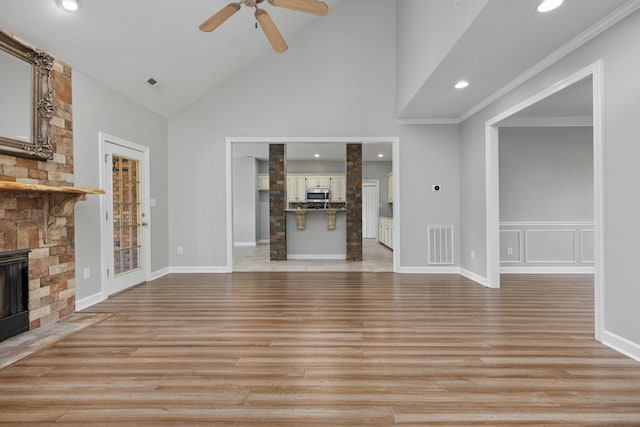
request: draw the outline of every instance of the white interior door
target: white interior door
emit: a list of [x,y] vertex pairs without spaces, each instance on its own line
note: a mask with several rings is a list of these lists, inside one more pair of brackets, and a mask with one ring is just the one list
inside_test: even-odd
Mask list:
[[105,174],[104,181],[106,189],[105,206],[104,250],[106,265],[106,294],[111,295],[143,282],[147,280],[149,268],[148,204],[147,183],[147,153],[106,140],[104,145],[105,155]]
[[379,186],[378,181],[363,181],[362,196],[362,214],[363,234],[363,238],[377,238],[378,230],[379,204]]

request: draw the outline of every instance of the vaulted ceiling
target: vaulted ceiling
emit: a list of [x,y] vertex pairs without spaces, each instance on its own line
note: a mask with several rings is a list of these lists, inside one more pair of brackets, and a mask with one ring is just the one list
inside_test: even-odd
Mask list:
[[[211,34],[197,30],[200,23],[226,4],[230,0],[190,0],[186,2],[159,0],[120,0],[98,1],[82,0],[78,13],[63,12],[56,7],[54,0],[6,0],[0,7],[0,27],[60,59],[83,73],[165,117],[172,116],[264,55],[275,55],[263,34],[254,28],[255,19],[251,10],[242,10]],[[534,11],[540,0],[489,0],[433,71],[424,77],[424,82],[398,114],[400,119],[458,121],[488,98],[569,42],[606,21],[607,17],[625,7],[635,11],[640,5],[639,0],[565,0],[564,6],[545,16]],[[286,39],[291,41],[299,31],[312,31],[317,22],[341,13],[340,0],[326,0],[330,8],[329,16],[319,17],[265,5]],[[453,92],[452,83],[457,78],[467,78],[472,85],[463,92]],[[151,76],[159,82],[154,88],[144,82]],[[352,19],[366,19],[366,9]],[[420,0],[457,2],[480,0]],[[390,16],[390,25],[394,25],[395,16]],[[415,55],[426,54],[416,50]]]

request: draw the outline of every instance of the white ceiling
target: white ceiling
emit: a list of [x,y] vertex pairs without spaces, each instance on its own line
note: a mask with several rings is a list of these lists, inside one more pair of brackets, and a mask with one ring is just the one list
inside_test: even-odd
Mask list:
[[[322,142],[317,143],[306,142],[302,143],[286,143],[286,156],[288,161],[346,161],[346,143]],[[379,143],[367,143],[363,144],[363,161],[392,161],[392,144],[389,142],[381,142]],[[268,143],[233,143],[233,157],[253,157],[263,160],[268,160]],[[316,158],[314,154],[318,154],[321,156]],[[377,157],[380,153],[384,157]]]
[[[261,31],[255,29],[252,10],[244,8],[211,34],[198,31],[199,24],[229,2],[229,0],[191,0],[184,2],[161,0],[81,0],[81,9],[76,13],[63,12],[56,7],[54,0],[2,0],[0,26],[70,65],[75,69],[119,92],[165,117],[170,117],[263,55],[275,55]],[[456,119],[553,52],[624,4],[639,4],[639,0],[568,0],[556,11],[543,15],[534,11],[540,0],[491,0],[467,30],[413,98],[398,118]],[[311,31],[314,20],[329,19],[332,13],[340,13],[339,0],[325,0],[330,8],[329,17],[324,18],[265,5],[285,38],[292,39],[295,33],[305,28]],[[470,79],[471,87],[457,93],[451,86],[460,78]],[[152,76],[160,82],[153,89],[144,82]],[[366,11],[355,19],[364,19]]]
[[[426,81],[404,110],[399,114],[399,118],[456,119],[557,50],[626,3],[626,0],[565,0],[563,5],[551,12],[542,15],[535,10],[541,0],[491,0],[431,75],[426,77]],[[454,82],[465,78],[471,85],[462,91],[453,88]],[[638,1],[629,1],[637,5]]]
[[[0,9],[0,27],[68,64],[83,73],[165,117],[170,117],[190,104],[262,55],[276,55],[260,29],[256,30],[253,10],[245,7],[212,33],[201,32],[197,26],[231,0],[200,0],[178,1],[154,0],[80,0],[81,8],[75,13],[61,11],[52,0],[3,0]],[[267,10],[286,40],[317,19],[323,18],[265,4]],[[144,82],[152,76],[159,82],[153,89]],[[341,0],[325,0],[331,11]]]

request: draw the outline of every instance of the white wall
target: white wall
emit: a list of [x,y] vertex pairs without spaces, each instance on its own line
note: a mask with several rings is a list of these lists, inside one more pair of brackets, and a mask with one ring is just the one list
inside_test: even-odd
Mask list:
[[[74,70],[72,77],[73,103],[74,169],[75,186],[100,188],[100,162],[98,133],[103,132],[150,148],[150,197],[156,199],[157,205],[151,209],[150,218],[151,240],[151,272],[168,267],[168,227],[167,150],[167,121],[161,117],[79,72]],[[99,196],[88,196],[87,200],[76,204],[75,213],[76,285],[76,299],[81,300],[94,295],[100,292],[100,225],[101,215],[99,205]],[[91,268],[91,278],[83,279],[82,272],[85,267]]]
[[[415,266],[426,266],[426,228],[429,223],[445,221],[458,227],[459,181],[458,158],[458,134],[456,126],[398,126],[395,122],[395,3],[385,0],[349,0],[339,4],[330,14],[289,40],[289,51],[281,55],[270,53],[169,120],[170,244],[170,262],[172,266],[222,267],[226,265],[226,208],[220,201],[225,198],[225,138],[241,136],[254,137],[365,137],[396,136],[400,137],[400,156],[398,160],[402,180],[409,185],[401,190],[402,202],[407,214],[398,216],[404,230],[399,254]],[[448,187],[448,191],[438,195],[426,190],[426,184],[435,180]],[[184,246],[184,256],[174,255],[176,246]]]
[[401,112],[420,89],[431,74],[468,27],[486,5],[489,0],[474,0],[470,1],[450,0],[397,0],[397,20],[403,24],[397,26],[398,49],[397,54],[397,111]]
[[485,186],[485,122],[491,118],[601,58],[604,65],[604,126],[603,130],[604,168],[604,257],[602,261],[604,292],[604,334],[609,337],[620,337],[620,341],[634,347],[640,355],[640,311],[637,303],[640,299],[640,287],[629,284],[637,283],[637,242],[640,235],[640,202],[633,194],[632,183],[640,182],[640,170],[637,166],[637,160],[640,156],[640,128],[638,124],[638,98],[640,94],[640,57],[637,53],[637,44],[640,39],[640,13],[636,12],[617,25],[572,53],[467,120],[462,125],[461,160],[461,203],[463,242],[463,251],[476,250],[475,263],[463,256],[463,267],[482,276],[486,275]]
[[593,183],[593,132],[591,127],[536,127],[534,128],[501,128],[499,132],[500,210],[500,220],[512,222],[538,221],[567,222],[593,221],[594,188]]

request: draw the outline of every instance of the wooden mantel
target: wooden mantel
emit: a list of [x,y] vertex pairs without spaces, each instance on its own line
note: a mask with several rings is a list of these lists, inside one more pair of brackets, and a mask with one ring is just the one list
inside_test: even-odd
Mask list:
[[57,231],[56,222],[56,218],[70,215],[76,202],[86,199],[86,194],[103,194],[106,192],[100,189],[65,186],[55,186],[43,184],[32,184],[8,181],[0,181],[0,191],[7,191],[37,193],[43,193],[44,197],[42,230],[44,243],[47,243],[50,233]]

